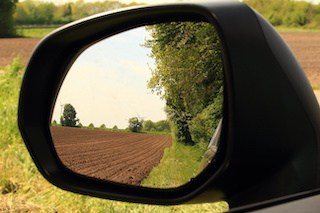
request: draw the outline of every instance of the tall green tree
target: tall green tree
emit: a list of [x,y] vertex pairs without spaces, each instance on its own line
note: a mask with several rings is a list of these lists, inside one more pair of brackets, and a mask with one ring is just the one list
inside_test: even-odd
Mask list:
[[0,37],[11,37],[15,35],[15,31],[13,15],[15,11],[15,4],[19,1],[17,0],[1,0],[0,3]]
[[214,27],[210,24],[202,22],[174,22],[172,23],[166,23],[152,26],[147,29],[151,32],[152,38],[146,42],[146,46],[151,48],[151,55],[155,60],[156,67],[152,72],[152,76],[148,84],[151,89],[162,97],[166,102],[166,113],[173,124],[176,141],[189,145],[193,145],[197,142],[192,138],[190,126],[191,120],[204,110],[208,105],[213,104],[215,98],[222,95],[221,90],[223,86],[223,73],[221,47],[217,32]]
[[70,104],[65,104],[64,107],[63,113],[60,119],[60,122],[62,126],[75,127],[76,127],[79,122],[79,120],[76,116],[77,113],[76,112],[75,108]]

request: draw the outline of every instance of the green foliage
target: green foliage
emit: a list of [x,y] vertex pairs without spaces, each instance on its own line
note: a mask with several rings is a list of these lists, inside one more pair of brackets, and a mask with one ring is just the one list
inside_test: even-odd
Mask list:
[[144,122],[143,120],[139,120],[137,117],[133,117],[131,118],[130,118],[128,122],[129,122],[129,124],[128,129],[132,132],[141,132],[141,131],[143,127],[143,122]]
[[221,47],[217,32],[211,24],[201,22],[197,23],[191,22],[175,22],[173,23],[166,23],[152,26],[148,28],[152,35],[152,39],[148,40],[145,45],[152,49],[151,57],[155,58],[156,68],[152,72],[152,76],[148,84],[149,87],[166,101],[166,112],[169,119],[173,125],[173,130],[177,141],[185,144],[192,145],[197,143],[197,138],[192,138],[190,126],[190,122],[209,105],[213,103],[214,99],[219,95],[224,95],[219,92],[223,86],[223,69]]
[[165,120],[161,120],[156,122],[150,121],[152,120],[146,120],[148,121],[144,121],[143,126],[143,131],[152,132],[170,132],[170,125],[169,121]]
[[17,2],[17,0],[1,0],[0,3],[0,38],[7,37],[11,37],[15,35],[14,21],[13,16],[15,9],[15,5]]
[[163,157],[158,166],[154,167],[148,177],[143,181],[142,185],[144,186],[160,188],[168,188],[180,186],[188,182],[193,178],[198,175],[201,170],[200,164],[202,156],[202,153],[197,149],[192,146],[188,146],[180,143],[173,142],[171,147],[165,149]]
[[19,25],[60,25],[68,23],[72,21],[80,19],[100,12],[104,12],[110,10],[121,8],[129,5],[116,1],[106,1],[102,2],[98,1],[94,2],[84,2],[83,0],[79,0],[75,2],[68,2],[63,4],[57,5],[48,2],[44,2],[31,0],[25,0],[18,3],[15,15],[14,15],[16,23]]
[[61,116],[60,121],[61,125],[64,126],[72,127],[76,127],[79,120],[80,119],[76,118],[76,113],[77,115],[75,108],[70,104],[65,104],[64,107],[63,115]]
[[119,129],[116,124],[115,127],[114,125],[112,129],[114,130],[118,130]]
[[[193,177],[197,176],[202,169],[201,164],[202,155],[202,151],[198,149],[194,146],[189,146],[179,143],[174,142],[171,147],[165,149],[163,157],[160,162],[157,166],[153,168],[151,172],[147,178],[143,180],[142,185],[148,187],[163,188],[167,188],[180,186],[190,181]],[[222,202],[202,204],[200,205],[188,205],[189,209],[184,207],[181,210],[185,212],[224,212],[228,210],[228,204],[222,201]],[[199,209],[194,208],[199,206]],[[180,213],[179,209],[176,210]]]
[[100,128],[105,129],[106,127],[105,123],[104,125],[103,123],[100,127]]
[[220,120],[222,119],[223,93],[222,87],[219,94],[214,100],[213,103],[209,105],[194,117],[190,123],[190,127],[191,133],[194,139],[194,140],[198,142],[198,144],[197,144],[203,154],[207,149],[208,145],[208,144],[214,133],[218,125]]
[[50,124],[53,126],[58,126],[58,124],[56,120],[52,120],[54,121]]
[[90,123],[88,127],[91,128],[95,128],[93,123]]
[[55,27],[51,27],[51,26],[49,27],[40,27],[42,28],[36,27],[17,27],[17,29],[16,31],[18,36],[22,37],[33,38],[42,38],[49,34],[50,33],[57,28]]
[[290,27],[299,27],[316,28],[320,28],[320,22],[319,18],[320,12],[320,5],[315,5],[311,3],[302,1],[286,0],[244,0],[245,3],[252,7],[260,13],[267,19],[275,26]]
[[18,92],[19,93],[22,76],[22,74],[24,67],[21,62],[20,58],[15,58],[11,64],[5,67],[4,71],[0,73],[0,133],[0,143],[1,147],[9,145],[20,137],[16,121]]

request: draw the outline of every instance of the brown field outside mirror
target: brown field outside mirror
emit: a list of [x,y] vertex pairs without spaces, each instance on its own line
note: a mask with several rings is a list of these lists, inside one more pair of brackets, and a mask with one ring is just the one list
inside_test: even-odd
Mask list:
[[96,43],[84,51],[77,59],[70,69],[61,88],[56,101],[52,117],[51,132],[57,154],[63,164],[69,169],[79,174],[99,179],[121,183],[156,188],[169,188],[181,186],[195,177],[210,163],[214,163],[214,158],[219,142],[221,128],[223,105],[223,69],[221,45],[216,30],[211,24],[203,22],[171,22],[132,29]]

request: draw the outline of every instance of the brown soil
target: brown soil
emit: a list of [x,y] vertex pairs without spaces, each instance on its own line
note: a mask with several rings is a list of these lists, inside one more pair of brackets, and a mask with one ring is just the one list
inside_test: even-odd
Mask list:
[[158,165],[163,155],[164,149],[171,146],[172,142],[171,136],[167,135],[162,135],[139,133],[113,132],[102,130],[94,130],[77,128],[59,127],[51,127],[52,136],[57,153],[60,159],[65,166],[76,173],[105,180],[133,185],[140,185],[141,181],[148,176],[154,166]]
[[40,40],[41,39],[25,38],[14,38],[10,39],[0,39],[0,67],[3,67],[7,65],[11,62],[14,57],[20,56],[22,60],[23,63],[26,64],[30,57],[33,49]]
[[313,86],[320,86],[320,32],[296,32],[294,33],[281,33],[282,36],[287,43],[290,48],[296,56],[299,62],[306,74],[309,80]]

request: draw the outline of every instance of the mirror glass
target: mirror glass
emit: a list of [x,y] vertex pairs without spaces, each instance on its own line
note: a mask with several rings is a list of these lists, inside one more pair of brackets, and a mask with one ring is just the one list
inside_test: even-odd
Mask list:
[[51,134],[57,154],[63,164],[75,173],[107,181],[154,188],[171,188],[181,186],[195,177],[210,163],[214,163],[214,157],[220,141],[223,105],[223,69],[221,45],[216,30],[211,24],[203,22],[171,22],[132,29],[100,41],[86,49],[77,59],[69,70],[57,97],[51,120]]

